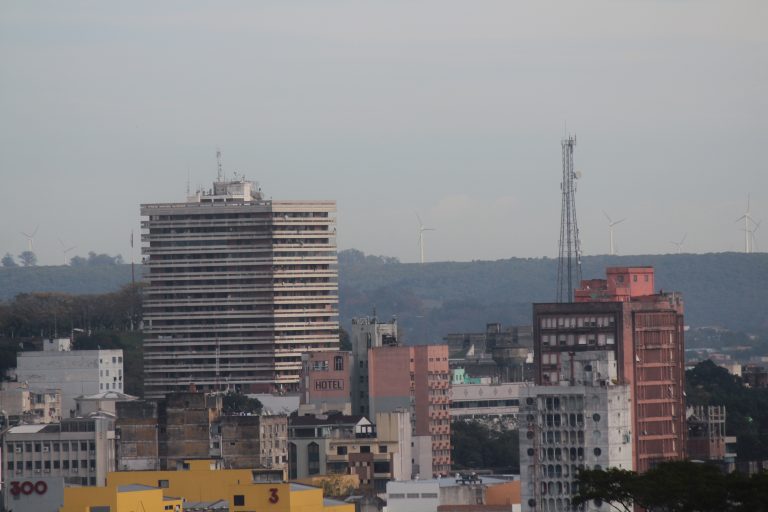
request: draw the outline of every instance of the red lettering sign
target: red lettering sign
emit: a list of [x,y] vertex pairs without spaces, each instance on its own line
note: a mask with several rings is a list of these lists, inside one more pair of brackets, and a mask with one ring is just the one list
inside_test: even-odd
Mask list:
[[30,495],[34,492],[39,495],[44,495],[47,491],[47,484],[43,481],[38,481],[34,483],[30,481],[18,482],[20,481],[12,481],[10,491],[12,495],[17,496],[21,494]]

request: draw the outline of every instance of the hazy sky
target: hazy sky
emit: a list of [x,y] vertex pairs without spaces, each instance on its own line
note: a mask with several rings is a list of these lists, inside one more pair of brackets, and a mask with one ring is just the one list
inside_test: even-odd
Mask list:
[[[209,186],[216,174],[215,147],[222,148],[224,167],[259,181],[266,194],[277,199],[337,199],[340,246],[414,261],[418,258],[416,210],[436,232],[427,233],[427,260],[461,260],[556,255],[559,229],[561,160],[560,143],[565,128],[577,134],[576,167],[582,171],[576,202],[585,254],[608,253],[607,211],[614,219],[629,218],[615,230],[620,254],[673,252],[672,241],[687,233],[686,252],[743,250],[744,237],[734,220],[744,212],[749,191],[754,217],[768,219],[768,29],[768,4],[765,0],[445,1],[216,1],[46,2],[1,0],[0,15],[0,252],[17,254],[27,246],[22,234],[40,225],[34,246],[43,265],[62,261],[58,238],[78,247],[68,255],[93,251],[129,256],[129,230],[138,228],[140,202],[183,201],[188,172],[194,184]],[[758,249],[768,249],[768,226],[757,232]]]

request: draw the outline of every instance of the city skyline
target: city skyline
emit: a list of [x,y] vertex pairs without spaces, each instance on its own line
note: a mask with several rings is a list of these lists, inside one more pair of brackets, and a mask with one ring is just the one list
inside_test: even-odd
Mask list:
[[109,6],[74,9],[52,4],[43,12],[21,5],[3,6],[0,46],[2,88],[0,126],[4,185],[0,194],[0,253],[20,254],[37,225],[34,246],[41,265],[62,264],[62,249],[77,246],[66,257],[94,251],[130,257],[130,232],[139,233],[138,203],[184,199],[187,185],[208,187],[216,175],[215,148],[222,149],[224,168],[260,182],[266,196],[337,200],[339,246],[416,262],[419,258],[417,213],[434,232],[425,237],[425,261],[556,256],[560,208],[560,140],[565,133],[578,135],[574,167],[583,173],[575,196],[584,255],[609,253],[609,236],[602,211],[625,221],[614,230],[617,254],[677,253],[672,241],[686,240],[682,252],[744,251],[743,225],[734,221],[745,213],[748,192],[755,221],[768,216],[768,182],[757,136],[766,128],[768,101],[762,93],[768,72],[761,65],[768,39],[759,22],[768,8],[761,2],[660,2],[633,4],[593,1],[577,6],[567,2],[545,2],[535,6],[491,2],[483,9],[457,2],[355,6],[332,2],[316,7],[279,4],[210,6],[195,3],[135,4],[123,11]]

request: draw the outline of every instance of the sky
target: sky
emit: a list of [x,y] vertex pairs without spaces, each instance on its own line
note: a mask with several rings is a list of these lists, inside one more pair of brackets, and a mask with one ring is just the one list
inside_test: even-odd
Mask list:
[[[266,195],[276,199],[337,199],[339,247],[418,261],[418,216],[433,230],[425,234],[426,261],[461,261],[557,255],[560,216],[561,140],[566,133],[577,135],[574,159],[580,173],[576,201],[583,253],[606,254],[609,250],[607,213],[613,220],[628,219],[615,227],[618,254],[669,253],[685,235],[684,252],[744,251],[743,225],[734,221],[745,212],[749,193],[754,220],[768,218],[768,168],[763,136],[768,132],[768,4],[765,0],[405,1],[184,1],[80,2],[0,0],[0,254],[18,254],[28,246],[23,233],[38,228],[33,245],[41,265],[63,262],[62,244],[77,247],[66,254],[118,253],[130,261],[130,231],[139,232],[139,203],[184,201],[188,182],[208,188],[216,176],[216,149],[221,147],[224,170],[258,181]],[[758,251],[768,247],[760,229],[755,234]]]

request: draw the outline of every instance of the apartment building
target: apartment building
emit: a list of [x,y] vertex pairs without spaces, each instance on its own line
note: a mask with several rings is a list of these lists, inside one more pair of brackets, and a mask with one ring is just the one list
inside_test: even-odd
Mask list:
[[221,175],[210,190],[199,192],[180,203],[145,204],[141,206],[145,278],[144,323],[145,393],[147,398],[159,398],[170,392],[185,390],[191,382],[208,392],[229,387],[248,393],[298,390],[302,353],[338,349],[338,291],[334,201],[282,201],[266,199],[255,183],[244,179],[224,180]]
[[536,373],[536,383],[542,385],[561,385],[575,354],[590,351],[611,352],[617,364],[616,383],[629,385],[632,404],[634,455],[633,468],[641,473],[657,462],[684,458],[686,432],[684,400],[684,310],[681,294],[674,292],[655,292],[653,267],[614,267],[607,269],[606,279],[584,280],[575,294],[575,303],[534,304],[533,311]]

